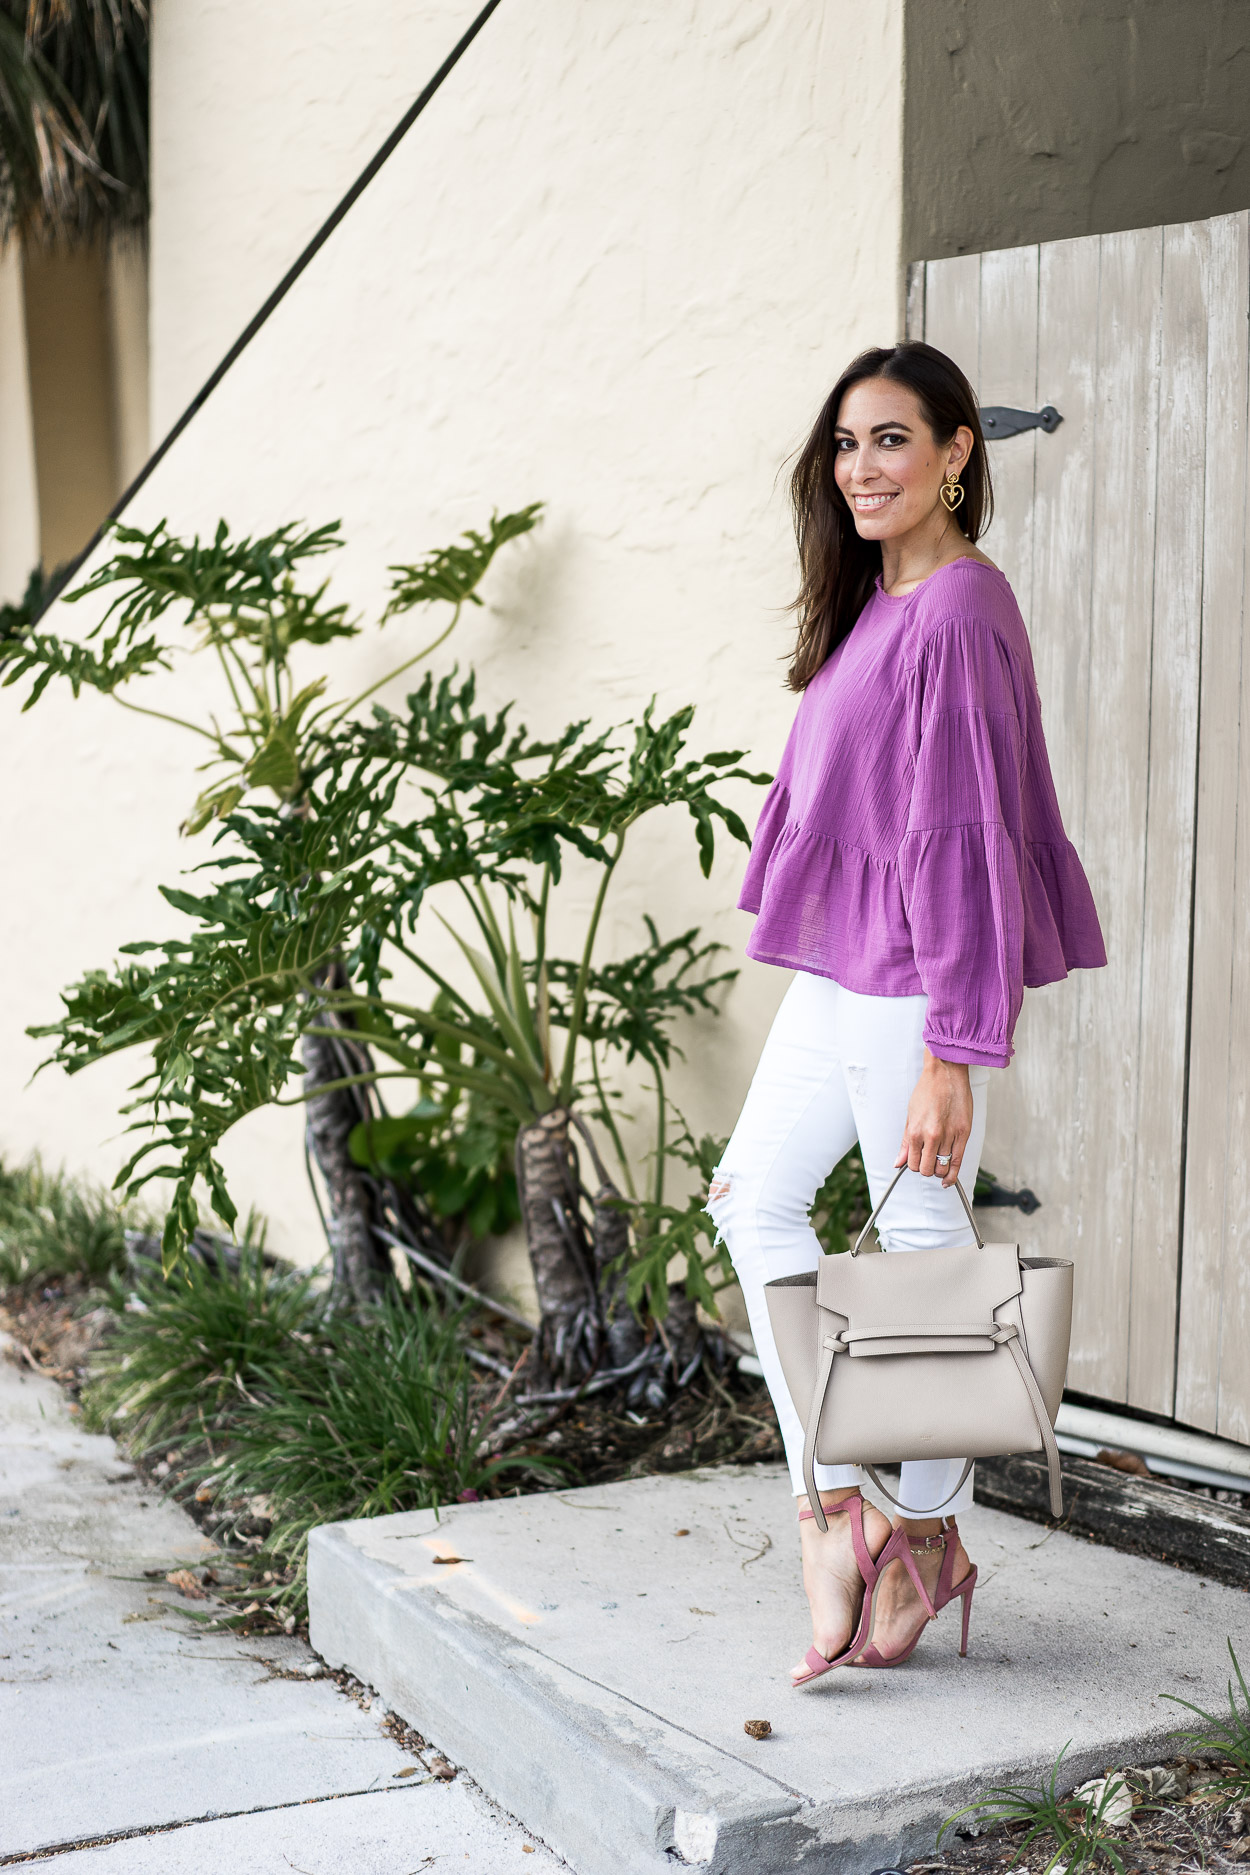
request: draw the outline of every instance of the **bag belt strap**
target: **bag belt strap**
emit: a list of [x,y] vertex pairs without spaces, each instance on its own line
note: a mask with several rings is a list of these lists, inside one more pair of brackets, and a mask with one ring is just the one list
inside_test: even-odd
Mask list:
[[932,1320],[922,1323],[906,1323],[895,1325],[877,1325],[861,1329],[849,1328],[832,1338],[843,1348],[857,1342],[881,1339],[977,1338],[1000,1342],[1007,1339],[1005,1327],[992,1320],[979,1322],[949,1322]]
[[[1059,1453],[1046,1406],[1014,1324],[941,1325],[940,1334],[978,1333],[989,1336],[1009,1349],[1028,1395],[1047,1460],[1050,1512],[1057,1519],[1064,1515]],[[820,1362],[805,1433],[803,1457],[803,1474],[810,1507],[822,1532],[829,1528],[815,1483],[816,1446],[819,1422],[836,1356],[847,1351],[848,1340],[921,1333],[914,1328],[904,1326],[823,1337]],[[943,1506],[934,1511],[924,1511],[902,1504],[881,1482],[873,1466],[863,1466],[874,1483],[897,1508],[914,1516],[939,1514]],[[946,1503],[955,1497],[972,1470],[973,1460],[968,1461],[959,1481]],[[923,1332],[934,1333],[932,1326]]]

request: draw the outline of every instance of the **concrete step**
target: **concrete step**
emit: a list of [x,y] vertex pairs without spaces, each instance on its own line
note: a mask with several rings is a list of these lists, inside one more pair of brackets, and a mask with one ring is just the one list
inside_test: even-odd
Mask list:
[[[906,1667],[893,1672],[840,1671],[796,1694],[787,1675],[808,1644],[792,1499],[780,1468],[726,1468],[321,1527],[310,1547],[311,1641],[330,1663],[351,1668],[412,1724],[440,1741],[494,1797],[583,1875],[701,1866],[713,1875],[758,1875],[803,1867],[855,1875],[929,1851],[942,1820],[996,1780],[1042,1774],[1066,1744],[1068,1782],[1110,1765],[1171,1755],[1170,1731],[1187,1717],[1159,1697],[1166,1691],[1215,1709],[1225,1700],[1228,1636],[1250,1662],[1250,1603],[1244,1593],[979,1507],[960,1521],[979,1572],[969,1659],[958,1660],[958,1609],[949,1608]],[[769,1719],[773,1734],[759,1742],[743,1731],[749,1719]]]

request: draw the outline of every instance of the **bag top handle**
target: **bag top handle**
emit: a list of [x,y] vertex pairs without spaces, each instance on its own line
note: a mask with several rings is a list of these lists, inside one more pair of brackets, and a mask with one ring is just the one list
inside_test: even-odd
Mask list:
[[[898,1170],[881,1199],[872,1212],[851,1249],[850,1253],[853,1257],[858,1254],[870,1230],[908,1167],[904,1166]],[[955,1185],[972,1229],[977,1247],[984,1248],[984,1242],[981,1236],[971,1207],[960,1181],[956,1178]]]

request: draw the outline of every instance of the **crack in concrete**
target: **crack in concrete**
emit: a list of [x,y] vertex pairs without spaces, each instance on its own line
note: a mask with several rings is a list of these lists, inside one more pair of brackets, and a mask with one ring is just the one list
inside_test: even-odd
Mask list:
[[113,1831],[89,1837],[70,1840],[25,1851],[14,1851],[0,1855],[0,1868],[48,1859],[56,1855],[93,1849],[119,1842],[174,1832],[201,1824],[222,1821],[370,1795],[377,1797],[403,1794],[422,1787],[425,1780],[415,1784],[408,1783],[392,1788],[373,1785],[359,1789],[224,1812],[215,1811],[189,1818]]

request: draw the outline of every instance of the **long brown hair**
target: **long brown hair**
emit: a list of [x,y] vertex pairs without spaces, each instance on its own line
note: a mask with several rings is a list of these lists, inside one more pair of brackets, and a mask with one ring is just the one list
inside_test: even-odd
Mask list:
[[886,348],[871,348],[858,355],[844,370],[821,409],[811,433],[796,459],[790,486],[800,564],[800,588],[793,605],[799,620],[797,640],[787,675],[790,687],[802,691],[851,629],[869,599],[882,566],[880,543],[862,539],[835,478],[836,425],[843,399],[851,387],[867,379],[884,378],[912,390],[939,446],[949,443],[960,426],[970,428],[975,446],[960,475],[966,497],[954,517],[970,542],[975,542],[989,524],[993,509],[992,486],[975,394],[963,373],[948,356],[921,341],[908,341]]

